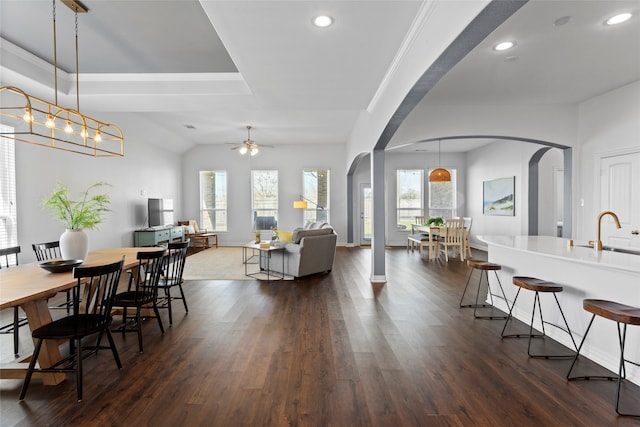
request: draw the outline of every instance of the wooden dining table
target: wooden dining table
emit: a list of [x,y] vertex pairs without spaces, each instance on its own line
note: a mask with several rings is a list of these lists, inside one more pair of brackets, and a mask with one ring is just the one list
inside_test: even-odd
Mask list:
[[[0,270],[0,309],[6,309],[18,306],[25,312],[29,327],[31,331],[52,321],[52,316],[46,301],[57,293],[74,287],[78,283],[71,271],[62,273],[51,273],[41,268],[38,262],[34,262]],[[96,250],[89,253],[82,266],[93,266],[117,262],[124,256],[123,270],[130,269],[137,267],[138,262],[136,258],[137,253],[143,251],[158,251],[159,247],[122,247]],[[59,347],[61,343],[49,340],[45,340],[43,347],[38,357],[39,366],[50,366],[61,359],[61,355]],[[0,365],[0,379],[9,379],[24,378],[30,356],[25,359]],[[50,385],[61,383],[65,378],[65,373],[39,373],[33,377],[42,378],[44,383]]]

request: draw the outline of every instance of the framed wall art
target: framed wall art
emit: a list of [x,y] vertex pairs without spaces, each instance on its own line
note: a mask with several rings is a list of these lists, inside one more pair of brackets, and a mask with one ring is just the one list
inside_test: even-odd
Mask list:
[[514,202],[515,182],[515,177],[507,177],[483,182],[483,214],[497,216],[515,216]]

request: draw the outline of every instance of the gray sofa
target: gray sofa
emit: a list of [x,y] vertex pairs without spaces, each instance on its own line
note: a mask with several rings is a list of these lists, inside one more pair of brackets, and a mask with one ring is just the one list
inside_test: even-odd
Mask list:
[[[271,252],[269,263],[270,271],[277,272],[296,277],[300,277],[322,272],[328,272],[332,270],[336,248],[337,236],[332,227],[326,223],[311,223],[293,231],[291,242],[284,244],[284,250]],[[261,258],[261,268],[266,269],[268,260]],[[284,258],[284,272],[283,269],[283,256]]]

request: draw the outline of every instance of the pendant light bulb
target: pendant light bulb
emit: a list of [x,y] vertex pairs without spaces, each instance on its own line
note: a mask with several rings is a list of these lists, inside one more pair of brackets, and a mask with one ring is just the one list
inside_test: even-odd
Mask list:
[[101,132],[98,130],[96,130],[94,137],[94,141],[96,142],[100,142],[102,141]]
[[72,129],[71,122],[68,120],[67,119],[66,124],[64,129],[65,133],[69,134],[73,132],[73,127]]
[[25,112],[23,116],[23,120],[26,122],[33,122],[34,120],[33,116],[28,108],[24,110],[26,111]]
[[55,122],[53,116],[49,114],[46,121],[45,126],[50,129],[56,128],[55,127]]

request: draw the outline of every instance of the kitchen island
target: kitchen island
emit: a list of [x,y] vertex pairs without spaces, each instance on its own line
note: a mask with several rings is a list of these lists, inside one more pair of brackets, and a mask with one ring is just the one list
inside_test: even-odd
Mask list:
[[[605,299],[633,306],[640,307],[640,255],[609,251],[600,251],[577,244],[570,246],[568,239],[546,236],[481,236],[480,239],[488,245],[488,260],[501,265],[500,278],[510,305],[518,288],[512,284],[512,276],[529,276],[551,281],[563,286],[564,291],[557,295],[575,339],[579,345],[592,314],[583,310],[582,301],[587,298]],[[597,316],[580,354],[617,373],[619,358],[618,336],[615,322]],[[640,364],[640,327],[630,325],[627,330],[625,358]],[[534,292],[521,292],[513,312],[514,317],[529,325],[530,321]],[[542,308],[545,321],[561,325],[562,319],[552,298],[542,294]],[[572,344],[567,334],[556,328],[547,326],[545,330],[548,336],[570,348]],[[627,379],[640,385],[640,368],[632,364],[627,364]],[[494,299],[495,306],[506,312],[508,308],[504,300]],[[540,330],[539,324],[533,326]]]

